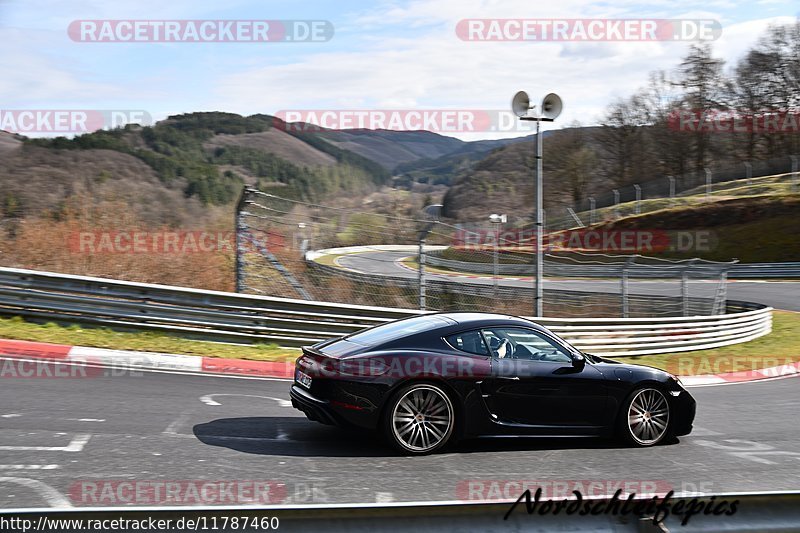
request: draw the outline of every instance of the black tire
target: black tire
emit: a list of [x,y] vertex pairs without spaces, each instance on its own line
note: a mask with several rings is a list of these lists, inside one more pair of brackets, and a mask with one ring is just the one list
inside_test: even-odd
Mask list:
[[433,383],[421,382],[402,386],[392,397],[388,404],[381,422],[383,435],[395,449],[407,455],[424,455],[436,452],[448,444],[453,434],[456,418],[455,407],[450,397],[442,387]]
[[618,417],[618,434],[625,443],[634,447],[648,447],[657,445],[670,439],[673,419],[669,401],[666,394],[656,386],[649,385],[636,388],[626,399],[622,405]]

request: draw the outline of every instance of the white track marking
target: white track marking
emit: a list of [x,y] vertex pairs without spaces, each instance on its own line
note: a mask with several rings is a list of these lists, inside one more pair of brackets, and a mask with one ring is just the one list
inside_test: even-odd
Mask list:
[[58,508],[72,508],[71,502],[62,495],[54,488],[40,481],[26,478],[8,477],[0,477],[0,484],[5,483],[11,483],[21,485],[31,489],[38,493],[51,507]]
[[261,398],[276,401],[282,407],[292,407],[291,401],[279,398],[256,395],[236,394],[219,393],[215,394],[205,395],[200,397],[200,401],[209,406],[219,406],[221,404],[213,399],[214,397],[225,396],[233,396],[244,397]]
[[0,446],[0,450],[5,451],[50,451],[73,452],[81,452],[90,439],[92,435],[82,434],[75,436],[67,446],[56,447],[44,446]]
[[55,464],[44,465],[32,464],[28,465],[20,464],[10,464],[6,465],[0,464],[0,470],[52,470],[60,468],[60,466]]
[[6,414],[0,415],[0,417],[5,418],[14,418],[23,416],[21,414],[13,413],[8,413],[10,414]]
[[[236,379],[270,381],[292,382],[294,378],[264,377],[215,373],[209,372],[198,372],[170,370],[163,370],[137,367],[136,370],[140,372],[169,374],[202,377]],[[58,364],[74,366],[80,366],[104,368],[109,365],[78,363],[58,360],[60,361],[50,361]],[[43,359],[37,359],[9,357],[0,354],[0,360],[9,359],[35,363],[39,363]]]
[[194,438],[194,436],[186,434],[178,433],[178,429],[182,426],[188,421],[189,417],[189,413],[183,413],[173,420],[161,434],[169,437],[173,437]]
[[105,419],[83,418],[78,419],[76,418],[68,418],[64,420],[70,421],[87,422],[104,422],[107,420]]

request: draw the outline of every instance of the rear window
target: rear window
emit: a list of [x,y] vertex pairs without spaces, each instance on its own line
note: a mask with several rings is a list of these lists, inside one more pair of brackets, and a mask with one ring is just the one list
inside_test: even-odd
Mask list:
[[450,324],[448,320],[444,318],[435,316],[420,316],[389,323],[372,328],[346,337],[347,341],[357,343],[366,346],[374,346],[395,340],[413,334],[438,328]]

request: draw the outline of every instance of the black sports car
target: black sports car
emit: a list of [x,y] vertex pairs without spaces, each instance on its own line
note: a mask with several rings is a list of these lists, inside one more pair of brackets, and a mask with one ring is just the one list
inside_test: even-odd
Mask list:
[[290,390],[293,406],[304,412],[309,419],[329,424],[379,429],[395,447],[407,454],[432,453],[456,439],[480,436],[618,436],[634,446],[653,446],[672,436],[690,434],[697,404],[674,375],[650,367],[624,364],[580,352],[544,327],[518,317],[478,313],[447,313],[418,316],[391,322],[303,349],[303,354],[296,362],[295,381]]

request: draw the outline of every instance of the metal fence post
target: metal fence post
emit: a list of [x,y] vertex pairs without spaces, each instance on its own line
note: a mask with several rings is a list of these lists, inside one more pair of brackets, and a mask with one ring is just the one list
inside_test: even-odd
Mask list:
[[628,272],[625,264],[622,268],[621,285],[622,311],[622,318],[629,318],[629,308],[628,285]]
[[420,310],[426,310],[426,291],[425,268],[426,261],[425,250],[425,245],[426,239],[422,237],[419,241],[418,274],[419,286],[419,306]]
[[622,318],[628,318],[630,313],[629,304],[629,286],[628,282],[629,274],[629,268],[635,263],[637,256],[635,255],[629,257],[622,266],[621,285],[622,313]]
[[697,259],[692,259],[687,264],[686,268],[682,270],[681,277],[681,288],[682,310],[682,316],[689,316],[689,306],[690,302],[689,297],[689,273]]
[[752,181],[752,163],[748,162],[744,162],[746,173],[747,184],[750,185]]
[[619,206],[618,208],[620,201],[620,194],[618,190],[617,189],[613,189],[614,201],[615,213],[615,217],[618,218],[620,217]]
[[688,272],[689,271],[685,270],[682,272],[681,283],[682,311],[682,316],[689,316],[689,287],[688,283],[689,279]]
[[798,180],[800,180],[800,176],[798,173],[798,162],[800,158],[795,155],[790,156],[792,163],[792,168],[791,187],[793,192],[796,192],[798,187]]
[[236,208],[235,219],[235,292],[240,293],[245,291],[245,267],[244,254],[245,254],[243,234],[246,228],[244,218],[243,208],[247,198],[248,190],[245,186],[242,191]]
[[589,197],[590,211],[590,225],[594,225],[596,221],[596,201],[594,197]]
[[706,179],[706,184],[705,182],[706,190],[706,196],[707,200],[710,200],[712,192],[712,171],[709,169],[705,169]]
[[633,185],[633,186],[635,190],[636,204],[635,202],[635,214],[641,214],[641,199],[642,201],[641,189],[640,185],[636,184]]
[[427,218],[427,222],[423,226],[418,235],[419,248],[418,249],[418,273],[419,295],[419,306],[420,310],[426,310],[426,285],[425,270],[426,260],[425,245],[427,236],[438,222],[442,206],[441,204],[433,204],[423,208],[423,212]]
[[723,270],[720,275],[713,305],[712,314],[724,314],[727,295],[727,271]]
[[676,185],[674,176],[668,176],[669,184],[669,197],[671,201],[671,204],[674,204],[675,194]]

